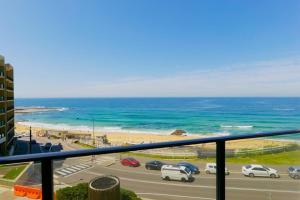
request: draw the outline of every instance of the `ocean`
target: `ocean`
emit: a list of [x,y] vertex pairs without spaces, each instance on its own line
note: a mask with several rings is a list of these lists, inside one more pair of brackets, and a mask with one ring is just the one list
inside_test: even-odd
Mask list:
[[39,98],[33,99],[16,99],[16,107],[30,106],[51,107],[61,108],[60,111],[55,111],[26,114],[16,114],[16,120],[28,125],[52,128],[82,130],[92,130],[94,120],[95,130],[104,131],[115,131],[138,132],[169,134],[176,129],[184,129],[188,134],[215,135],[228,135],[252,133],[267,131],[294,129],[300,128],[300,98],[51,98],[47,99]]

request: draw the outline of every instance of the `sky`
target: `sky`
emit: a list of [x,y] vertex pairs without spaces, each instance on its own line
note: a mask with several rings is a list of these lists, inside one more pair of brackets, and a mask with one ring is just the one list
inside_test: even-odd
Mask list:
[[26,0],[0,0],[0,54],[5,56],[7,62],[14,66],[15,74],[15,97],[20,98],[43,97],[163,97],[208,96],[300,96],[300,0],[220,0],[216,1],[182,0],[86,0]]

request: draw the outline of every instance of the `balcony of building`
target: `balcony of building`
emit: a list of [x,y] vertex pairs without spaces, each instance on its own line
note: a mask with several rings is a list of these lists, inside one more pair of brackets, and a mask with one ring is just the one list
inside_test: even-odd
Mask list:
[[13,77],[13,68],[10,64],[6,64],[6,79],[10,81],[11,82],[13,82],[14,78]]
[[[68,195],[65,199],[88,199],[89,182],[97,177],[102,177],[106,174],[115,176],[120,182],[122,188],[130,189],[143,199],[168,200],[188,199],[219,200],[236,200],[240,199],[247,200],[275,200],[284,199],[295,200],[299,199],[299,190],[300,183],[287,175],[287,165],[279,166],[282,173],[280,179],[276,174],[266,178],[258,178],[244,177],[240,167],[251,163],[245,163],[244,153],[253,155],[256,160],[264,160],[260,156],[270,155],[272,158],[272,152],[279,152],[276,148],[267,147],[263,150],[253,152],[244,150],[243,152],[234,152],[226,147],[234,146],[233,142],[242,142],[246,146],[261,139],[266,140],[271,140],[277,137],[299,136],[300,130],[290,130],[273,132],[213,137],[155,143],[140,144],[125,146],[114,146],[58,152],[41,153],[0,158],[0,165],[8,164],[30,162],[28,172],[33,172],[31,176],[26,173],[26,179],[22,179],[19,185],[13,188],[15,194],[28,189],[30,197],[32,190],[36,194],[34,198],[42,198],[46,200],[50,200],[62,198],[60,189],[65,188]],[[187,175],[192,179],[187,179],[182,175],[178,181],[173,181],[173,177],[165,177],[160,170],[151,170],[148,164],[150,160],[164,159],[169,151],[180,153],[181,159],[173,160],[169,158],[164,161],[164,168],[171,170],[182,169],[177,173]],[[197,162],[200,167],[200,174],[178,164],[177,163],[183,160],[190,162]],[[198,157],[188,155],[183,156],[187,149],[196,149]],[[127,164],[123,160],[133,156],[138,157],[140,161]],[[163,152],[155,158],[147,156],[147,152]],[[296,148],[295,144],[282,149],[284,155],[289,153],[289,148]],[[67,186],[80,184],[84,184],[73,190]],[[240,164],[227,163],[226,160],[233,160],[241,162]],[[107,192],[103,199],[112,199]],[[209,166],[205,163],[211,164],[214,171],[209,171]],[[210,154],[203,150],[204,146],[210,150]],[[236,155],[244,155],[240,157],[231,157]],[[300,161],[299,156],[293,159]],[[101,182],[102,187],[107,183]],[[114,189],[114,193],[120,191]],[[269,170],[272,168],[262,167]],[[201,161],[194,161],[201,158]],[[21,184],[28,184],[27,187]],[[127,160],[135,160],[131,158]]]
[[4,143],[6,140],[5,128],[3,125],[0,129],[0,144]]

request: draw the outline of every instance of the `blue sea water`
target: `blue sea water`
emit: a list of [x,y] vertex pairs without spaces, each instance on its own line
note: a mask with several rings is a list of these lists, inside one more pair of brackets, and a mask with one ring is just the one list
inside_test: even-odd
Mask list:
[[105,131],[120,130],[128,131],[169,133],[176,129],[182,129],[186,131],[190,134],[218,134],[222,135],[252,133],[266,131],[270,131],[300,128],[300,98],[63,98],[53,98],[49,99],[16,99],[16,106],[36,106],[66,108],[61,111],[55,111],[39,113],[23,114],[18,114],[16,117],[17,121],[24,121],[29,124],[34,125],[53,126],[55,127],[81,129],[91,129],[93,125],[93,119],[96,129]]

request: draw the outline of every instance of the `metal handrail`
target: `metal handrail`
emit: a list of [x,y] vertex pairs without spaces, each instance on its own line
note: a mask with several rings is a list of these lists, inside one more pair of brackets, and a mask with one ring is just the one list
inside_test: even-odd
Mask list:
[[286,135],[300,133],[300,129],[294,129],[296,130],[291,130],[268,132],[263,132],[259,133],[225,136],[204,138],[164,142],[144,144],[140,144],[129,146],[121,146],[100,148],[79,150],[68,151],[60,152],[42,153],[22,155],[3,157],[0,158],[0,164],[6,164],[24,162],[37,161],[41,161],[42,181],[42,191],[43,199],[48,200],[53,199],[53,177],[48,175],[53,173],[53,160],[84,156],[104,154],[117,153],[132,151],[152,149],[178,146],[199,144],[206,143],[216,143],[216,161],[217,165],[216,186],[216,200],[225,200],[225,170],[224,172],[225,164],[225,142],[228,141],[257,138],[275,136]]

